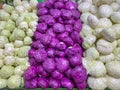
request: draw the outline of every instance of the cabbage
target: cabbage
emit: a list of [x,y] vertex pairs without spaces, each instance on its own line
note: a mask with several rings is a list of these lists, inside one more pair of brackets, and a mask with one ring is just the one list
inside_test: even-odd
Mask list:
[[8,38],[4,36],[0,36],[0,48],[4,48],[4,46],[7,42],[8,44]]
[[73,89],[74,85],[69,79],[64,77],[63,79],[62,77],[61,84],[62,86],[69,89]]
[[55,23],[53,27],[53,31],[56,33],[61,33],[65,31],[65,29],[64,25],[63,25],[59,23]]
[[60,58],[56,60],[56,67],[58,71],[62,72],[66,71],[69,67],[69,63],[67,59],[65,58]]
[[55,70],[55,62],[51,59],[49,58],[43,62],[43,67],[47,72],[51,72]]
[[35,78],[28,81],[25,81],[25,88],[30,89],[37,88],[38,84],[38,78]]
[[5,88],[7,85],[7,80],[5,79],[0,78],[0,89]]
[[3,65],[3,60],[0,59],[0,69]]
[[14,45],[14,46],[19,48],[19,47],[23,46],[23,41],[19,40],[15,40]]
[[37,30],[42,33],[45,33],[47,29],[47,24],[45,23],[39,23],[37,26]]
[[60,88],[60,81],[52,78],[50,78],[48,84],[49,82],[49,86],[52,88],[57,89],[55,88]]
[[40,77],[42,78],[38,78],[38,86],[42,88],[47,88],[48,86],[48,80],[47,79],[43,77],[44,78]]
[[14,47],[12,43],[7,43],[9,44],[5,44],[4,55],[7,55],[5,56],[10,55],[14,55]]
[[71,74],[72,77],[76,83],[81,83],[85,81],[87,77],[87,73],[86,75],[87,72],[86,69],[82,66],[76,66],[76,67],[72,69]]
[[5,65],[1,68],[0,73],[0,77],[6,79],[10,77],[13,73],[14,69],[14,67],[7,65]]
[[0,59],[3,59],[4,58],[3,51],[5,50],[1,49],[0,50]]
[[65,6],[63,2],[58,2],[60,1],[54,3],[54,7],[58,9],[64,8]]
[[55,18],[56,18],[60,17],[61,13],[61,11],[57,9],[50,9],[50,14]]
[[5,64],[8,65],[14,65],[15,61],[15,57],[13,56],[6,56],[4,59]]
[[5,25],[5,29],[10,31],[11,33],[15,28],[15,24],[12,20],[8,20]]
[[16,67],[15,66],[14,73],[15,75],[19,75],[22,76],[24,72],[27,68],[28,67],[24,65],[20,65]]
[[32,41],[31,37],[25,37],[24,40],[24,45],[29,45],[33,42]]
[[36,77],[36,68],[32,66],[30,67],[26,70],[24,74],[24,78],[25,80],[29,80],[35,77]]
[[20,48],[19,47],[18,56],[22,58],[23,58],[27,56],[28,56],[28,52],[30,48],[30,46],[24,46]]
[[25,32],[24,31],[19,29],[15,29],[13,32],[11,37],[14,42],[15,39],[19,40],[23,40],[25,36]]
[[78,54],[77,54],[73,56],[69,59],[71,65],[73,66],[77,66],[81,64],[82,62],[82,56]]
[[120,70],[119,72],[120,62],[118,61],[110,61],[112,62],[108,62],[106,65],[106,67],[108,74],[109,75],[115,78],[120,78]]
[[0,34],[3,36],[8,37],[10,36],[10,31],[8,30],[2,30]]
[[28,57],[25,58],[15,57],[15,63],[18,65],[28,65],[26,66],[30,65],[28,63]]
[[6,4],[4,4],[3,7],[4,10],[9,13],[13,13],[12,12],[14,9],[14,7]]
[[21,83],[21,77],[18,75],[14,75],[10,77],[7,82],[8,87],[12,89],[17,88],[19,88]]
[[38,11],[37,15],[40,16],[40,15],[44,15],[48,13],[48,9],[46,8],[40,8]]
[[0,10],[0,19],[4,21],[5,21],[9,20],[10,16],[10,14],[9,14],[5,11],[4,10]]
[[52,77],[56,79],[61,80],[63,78],[63,74],[56,70],[53,72],[52,73]]

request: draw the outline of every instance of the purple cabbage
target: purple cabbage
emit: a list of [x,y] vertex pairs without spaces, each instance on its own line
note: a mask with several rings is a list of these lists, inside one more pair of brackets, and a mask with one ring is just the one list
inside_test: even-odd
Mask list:
[[87,74],[86,70],[83,66],[82,61],[83,51],[81,46],[83,41],[79,33],[81,33],[80,32],[82,28],[82,23],[80,19],[80,14],[81,14],[77,8],[78,6],[76,3],[71,0],[44,0],[46,1],[37,4],[37,13],[39,20],[38,19],[38,24],[36,27],[36,31],[34,32],[33,41],[31,44],[31,48],[28,53],[29,57],[30,66],[25,72],[23,75],[25,80],[25,88],[27,89],[44,88],[42,89],[49,88],[55,88],[53,89],[62,88],[68,88],[66,89],[71,90],[74,88],[78,88],[79,90],[83,90],[86,88]]
[[50,87],[55,89],[60,88],[61,84],[60,86],[60,81],[52,78],[50,78],[49,81],[49,85]]
[[[25,80],[25,88],[28,89],[33,89],[38,87],[38,78],[34,78],[30,80]],[[16,83],[17,83],[17,82],[16,81]]]
[[37,50],[36,51],[34,55],[34,59],[35,57],[36,62],[40,62],[40,63],[46,60],[47,56],[47,55],[46,51],[41,49],[40,51],[39,49]]
[[79,54],[77,54],[73,56],[69,59],[71,65],[75,67],[75,66],[79,66],[82,62],[82,56]]
[[48,80],[46,78],[42,77],[38,78],[38,86],[41,88],[48,88]]
[[37,26],[37,30],[41,33],[45,33],[47,29],[47,24],[45,23],[39,23]]
[[66,71],[69,67],[69,61],[65,58],[59,58],[56,62],[56,67],[58,71],[62,72]]
[[62,2],[55,2],[54,4],[54,8],[61,9],[65,7],[64,3]]
[[71,1],[67,1],[69,2],[66,2],[65,7],[66,5],[66,9],[72,10],[77,9],[77,6],[79,6],[75,3]]
[[86,72],[87,73],[86,69],[82,66],[76,66],[73,70],[72,68],[71,74],[73,78],[76,83],[81,83],[85,81],[86,81],[87,77],[87,76]]
[[65,77],[63,79],[62,77],[61,84],[64,88],[69,88],[67,89],[72,90],[74,87],[73,81],[72,83],[71,80]]
[[64,25],[59,23],[55,23],[53,26],[53,31],[56,33],[62,33],[66,30],[65,29]]
[[53,72],[55,69],[55,63],[53,59],[49,58],[46,58],[48,59],[44,61],[43,64],[43,68],[48,72]]
[[50,9],[50,13],[53,17],[54,18],[59,18],[61,14],[61,11],[57,9]]
[[56,48],[59,50],[65,50],[67,46],[66,45],[64,42],[59,42],[58,44],[57,42]]
[[52,73],[52,77],[56,79],[61,80],[63,78],[63,74],[56,70],[53,72]]
[[54,57],[55,50],[53,48],[49,48],[46,50],[47,52],[48,57]]
[[30,66],[25,72],[24,75],[23,75],[25,80],[29,80],[35,78],[36,76],[36,72],[37,72],[35,67],[34,66]]
[[42,75],[42,77],[46,77],[50,75],[45,71],[41,65],[38,65],[36,69],[37,70],[37,74],[41,77]]
[[48,12],[47,8],[40,8],[37,13],[38,16],[47,14]]

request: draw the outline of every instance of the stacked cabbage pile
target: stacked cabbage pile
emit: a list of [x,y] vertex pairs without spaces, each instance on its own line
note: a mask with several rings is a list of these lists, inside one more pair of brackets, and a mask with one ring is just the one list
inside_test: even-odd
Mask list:
[[82,27],[82,24],[80,20],[80,13],[77,9],[77,4],[73,2],[70,0],[46,0],[46,2],[38,3],[37,7],[38,9],[37,15],[39,16],[39,19],[36,31],[35,30],[33,41],[31,47],[32,47],[29,53],[30,60],[29,60],[31,65],[26,71],[24,74],[25,82],[25,87],[28,88],[35,88],[39,87],[42,88],[46,88],[50,87],[55,89],[58,88],[63,88],[61,87],[67,88],[71,90],[75,87],[79,88],[79,90],[84,90],[86,87],[86,81],[87,77],[86,70],[83,66],[82,63],[82,49],[80,45],[82,44],[82,39],[79,35],[79,33]]
[[83,22],[83,27],[81,33],[80,33],[84,39],[84,41],[82,45],[86,50],[84,54],[84,58],[83,59],[84,65],[87,69],[88,74],[90,75],[88,78],[88,83],[89,87],[93,90],[103,90],[107,87],[111,89],[112,90],[120,90],[120,0],[80,0],[78,1],[79,5],[78,7],[81,12],[82,12],[81,19]]
[[3,88],[7,87],[13,89],[13,88],[17,88],[23,85],[23,77],[22,75],[29,65],[28,60],[28,50],[30,49],[30,45],[32,41],[31,37],[32,37],[34,33],[32,33],[36,30],[35,26],[36,28],[38,18],[36,14],[36,7],[37,1],[33,0],[30,1],[30,3],[26,1],[16,0],[14,0],[14,6],[12,6],[5,4],[3,5],[3,9],[0,10],[0,89]]

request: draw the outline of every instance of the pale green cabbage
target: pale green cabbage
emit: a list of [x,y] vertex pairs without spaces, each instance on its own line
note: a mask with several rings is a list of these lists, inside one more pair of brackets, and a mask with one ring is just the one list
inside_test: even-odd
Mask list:
[[6,79],[10,77],[13,73],[14,71],[14,67],[7,65],[5,65],[1,68],[0,73],[0,77]]
[[0,78],[0,89],[5,88],[7,85],[7,80],[5,79]]
[[21,83],[21,76],[17,75],[13,75],[8,79],[7,83],[8,87],[12,89],[16,88],[20,88],[19,87]]
[[8,38],[4,36],[0,36],[0,48],[4,48],[4,46],[7,42],[8,44]]
[[17,52],[19,57],[23,58],[27,56],[28,56],[28,51],[30,50],[30,46],[22,46],[24,47],[20,47],[18,51],[19,52]]

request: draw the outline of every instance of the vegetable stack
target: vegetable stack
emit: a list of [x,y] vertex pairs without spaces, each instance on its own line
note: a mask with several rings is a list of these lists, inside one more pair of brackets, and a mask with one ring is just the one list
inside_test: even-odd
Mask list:
[[[32,37],[34,33],[33,33],[35,30],[38,18],[35,11],[36,11],[36,7],[37,1],[33,0],[30,0],[30,3],[26,1],[16,0],[14,0],[13,4],[15,5],[13,6],[12,6],[5,4],[3,5],[3,9],[0,9],[0,89],[7,87],[11,89],[18,88],[21,86],[23,86],[23,75],[24,71],[28,68],[29,65],[28,60],[28,52],[30,48],[30,45],[32,41]],[[34,2],[36,3],[33,3]]]
[[82,30],[80,34],[84,39],[83,44],[82,46],[86,49],[84,54],[83,61],[84,65],[86,68],[89,75],[88,79],[88,83],[89,87],[93,90],[103,90],[107,87],[112,90],[120,90],[120,0],[80,0],[78,1],[79,5],[78,8],[82,13],[81,17],[80,17],[83,22],[83,26]]
[[39,18],[39,19],[36,31],[34,33],[33,41],[31,45],[31,49],[29,51],[29,61],[31,66],[28,68],[24,74],[25,82],[25,87],[28,88],[35,88],[39,87],[42,88],[46,88],[50,87],[55,89],[58,88],[67,88],[71,90],[75,87],[79,88],[79,90],[84,90],[86,87],[87,72],[86,71],[82,64],[82,54],[83,52],[81,46],[82,42],[82,38],[78,35],[82,27],[82,24],[80,18],[80,13],[77,9],[77,5],[76,3],[71,1],[72,0],[46,0],[46,2],[42,2],[37,5],[38,10],[37,14]]

